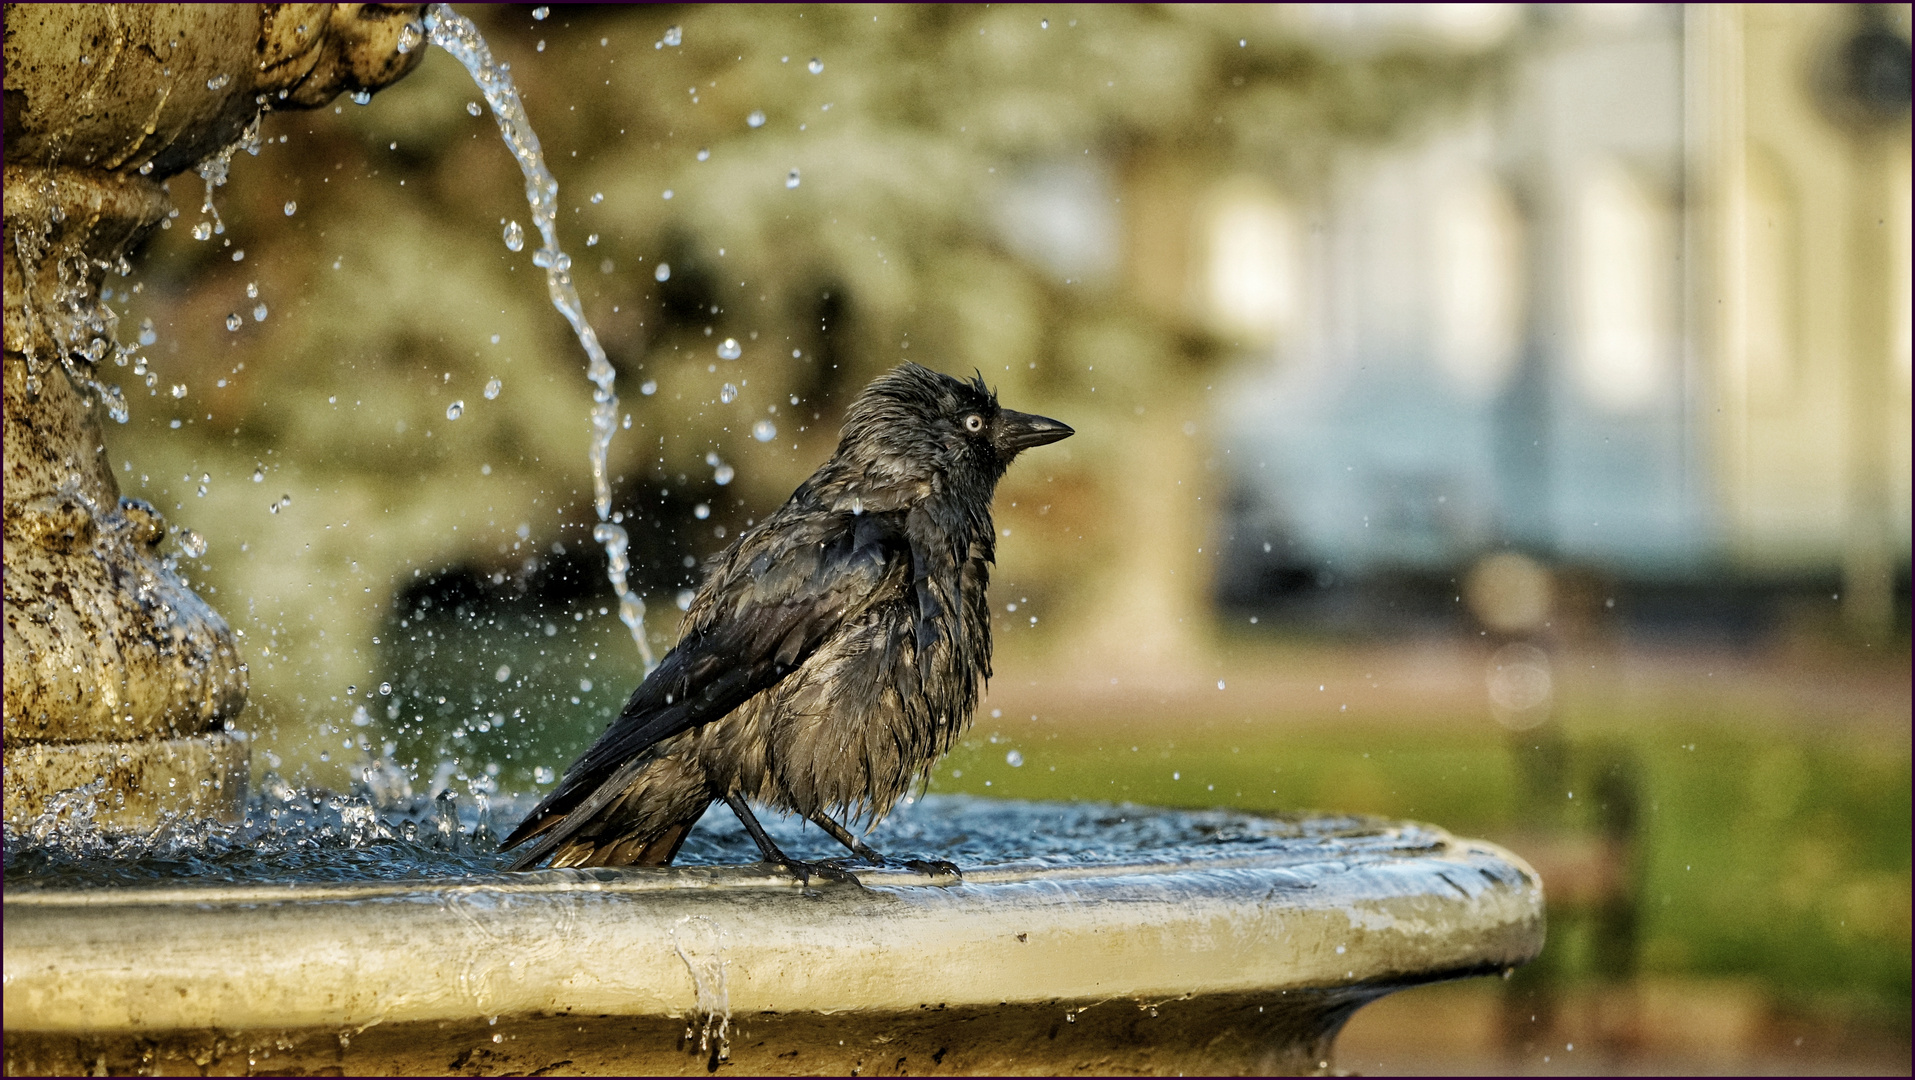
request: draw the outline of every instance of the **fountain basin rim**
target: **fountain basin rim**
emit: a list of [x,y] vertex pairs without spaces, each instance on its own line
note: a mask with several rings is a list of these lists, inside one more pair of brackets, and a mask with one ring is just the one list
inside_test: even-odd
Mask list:
[[[1306,875],[1295,858],[1241,859],[1236,866],[1067,868],[1069,875],[1000,867],[1001,880],[934,886],[907,884],[836,885],[795,893],[789,880],[739,867],[666,871],[547,871],[522,884],[296,886],[136,890],[143,902],[98,901],[79,893],[6,897],[5,1012],[8,1031],[87,1033],[342,1029],[413,1021],[485,1024],[496,1016],[683,1016],[696,1014],[712,990],[696,972],[722,969],[732,1013],[916,1012],[925,1008],[1136,1000],[1331,990],[1366,997],[1411,984],[1524,964],[1540,951],[1543,939],[1542,884],[1521,860],[1487,843],[1448,840],[1437,850],[1312,859]],[[703,879],[720,887],[672,885]]]

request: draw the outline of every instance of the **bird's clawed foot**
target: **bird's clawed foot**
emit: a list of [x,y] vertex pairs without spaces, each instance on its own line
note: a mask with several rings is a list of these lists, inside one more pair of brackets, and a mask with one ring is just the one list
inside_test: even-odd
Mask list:
[[961,879],[961,873],[955,864],[944,860],[902,860],[888,859],[863,843],[840,824],[821,812],[814,812],[809,818],[858,857],[875,867],[901,866],[932,877],[945,876]]
[[862,885],[855,874],[829,861],[809,862],[785,857],[781,859],[767,859],[766,864],[780,867],[797,879],[803,886],[810,886],[813,877],[832,882],[855,885]]
[[809,885],[813,876],[826,880],[857,885],[861,883],[851,872],[828,862],[807,862],[789,857],[773,842],[752,813],[743,798],[735,793],[725,797],[725,801],[732,808],[760,851],[763,863],[780,867],[797,878],[802,885]]

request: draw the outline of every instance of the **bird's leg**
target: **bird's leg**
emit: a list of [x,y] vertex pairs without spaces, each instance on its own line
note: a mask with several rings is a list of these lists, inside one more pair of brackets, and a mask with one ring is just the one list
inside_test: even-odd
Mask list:
[[854,854],[875,866],[885,866],[888,860],[863,843],[847,829],[821,811],[814,811],[808,818]]
[[738,817],[759,849],[764,860],[782,867],[807,884],[813,873],[835,880],[842,880],[856,883],[856,877],[832,867],[808,863],[790,858],[773,842],[754,815],[743,797],[735,792],[725,795],[725,801]]
[[[891,861],[860,841],[847,829],[820,811],[807,816],[810,820],[859,857],[876,866],[891,865]],[[962,876],[956,864],[943,860],[905,860],[902,864],[911,869],[933,876],[944,874]]]

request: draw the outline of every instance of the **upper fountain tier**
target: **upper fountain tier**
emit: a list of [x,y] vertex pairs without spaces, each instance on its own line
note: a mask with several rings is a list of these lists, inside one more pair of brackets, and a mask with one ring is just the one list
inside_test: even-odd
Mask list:
[[63,166],[94,171],[151,174],[156,180],[183,171],[236,141],[261,108],[314,108],[344,92],[371,91],[389,84],[416,66],[423,53],[418,28],[423,6],[365,4],[157,5],[7,5],[5,164]]

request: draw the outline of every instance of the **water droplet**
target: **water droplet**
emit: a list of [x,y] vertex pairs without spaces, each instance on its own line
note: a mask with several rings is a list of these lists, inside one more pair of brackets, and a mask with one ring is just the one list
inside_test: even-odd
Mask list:
[[253,311],[253,315],[256,322],[263,322],[266,318],[268,314],[268,307],[263,301],[254,307]]
[[792,168],[788,174],[785,183],[786,189],[793,189],[801,185],[800,171],[796,168]]
[[599,243],[600,237],[599,233],[592,233],[587,236],[586,244],[588,247],[595,246]]
[[509,665],[501,665],[494,673],[495,680],[502,683],[508,681],[511,677],[512,672]]
[[680,611],[687,611],[691,605],[695,597],[693,590],[687,588],[679,591],[674,602]]
[[1012,767],[1021,767],[1024,762],[1023,755],[1018,751],[1014,749],[1008,752],[1006,756],[1006,762]]
[[535,48],[537,52],[543,52],[546,48],[546,41],[543,39],[539,39],[536,44]]
[[592,205],[597,205],[603,202],[604,198],[603,192],[595,192],[589,200]]
[[401,54],[408,54],[420,45],[424,39],[421,29],[417,23],[409,23],[402,28],[396,46],[396,51]]
[[548,17],[550,12],[549,6],[540,5],[532,11],[533,18],[537,21],[542,21]]
[[777,427],[773,422],[767,419],[760,419],[754,423],[752,431],[754,439],[762,443],[772,441],[777,435]]
[[736,399],[738,392],[737,387],[730,383],[726,383],[721,387],[720,394],[720,398],[721,402],[728,404],[732,402]]
[[676,24],[666,28],[662,39],[665,45],[672,47],[678,47],[682,42],[682,28]]
[[822,73],[824,69],[824,65],[821,59],[814,57],[808,62],[807,69],[814,75]]
[[702,502],[695,505],[693,512],[696,519],[703,520],[709,518],[711,510],[708,504]]
[[138,343],[143,346],[151,345],[158,339],[151,318],[142,318],[139,328]]
[[516,252],[522,250],[524,243],[524,233],[522,228],[516,220],[512,220],[505,227],[503,231],[503,239],[506,247],[510,250]]
[[661,262],[655,267],[654,274],[655,281],[662,282],[667,281],[671,275],[671,268],[669,263]]
[[170,390],[171,396],[176,399],[181,399],[185,397],[187,393],[187,388],[185,384],[174,384]]
[[722,359],[731,360],[740,358],[742,350],[736,339],[728,337],[717,347],[717,355]]
[[257,465],[252,477],[253,483],[262,483],[265,477],[265,470],[263,465]]
[[652,396],[657,392],[658,386],[656,380],[651,380],[647,379],[640,387],[641,394],[645,396]]
[[296,201],[290,200],[285,203],[283,208],[285,216],[291,217],[296,213],[297,207]]
[[190,558],[200,558],[207,552],[207,542],[202,535],[191,529],[182,529],[178,535],[178,540],[181,550]]
[[766,121],[766,114],[761,110],[753,110],[747,117],[748,126],[754,129],[763,126]]
[[466,110],[469,115],[476,117],[481,115],[482,110],[478,101],[469,101],[466,106]]
[[216,91],[222,89],[231,82],[229,74],[220,74],[207,81],[206,86],[208,90]]
[[696,160],[703,162],[710,158],[711,152],[709,148],[700,148],[696,154]]
[[728,485],[736,476],[734,467],[727,463],[718,465],[714,472],[714,482],[720,486]]
[[390,682],[383,682],[378,686],[378,691],[381,696],[390,696],[392,689]]
[[483,393],[486,400],[495,400],[499,395],[502,389],[502,381],[496,377],[489,380],[485,386]]
[[354,91],[350,96],[352,101],[356,104],[362,106],[368,105],[372,99],[372,93],[368,90],[362,90]]
[[246,294],[248,298],[258,298],[258,288],[256,282],[249,282],[246,287]]
[[243,322],[241,316],[237,313],[230,313],[225,320],[225,325],[229,331],[237,331],[241,326]]
[[1048,29],[1049,25],[1050,25],[1048,19],[1040,19],[1040,29]]
[[464,406],[463,400],[455,400],[446,408],[446,418],[449,420],[456,420],[460,418],[463,412]]
[[673,189],[668,189],[663,190],[662,197],[665,200],[673,199],[674,193]]
[[210,223],[205,221],[201,221],[194,226],[190,233],[194,239],[203,241],[209,239],[212,234],[212,227]]

